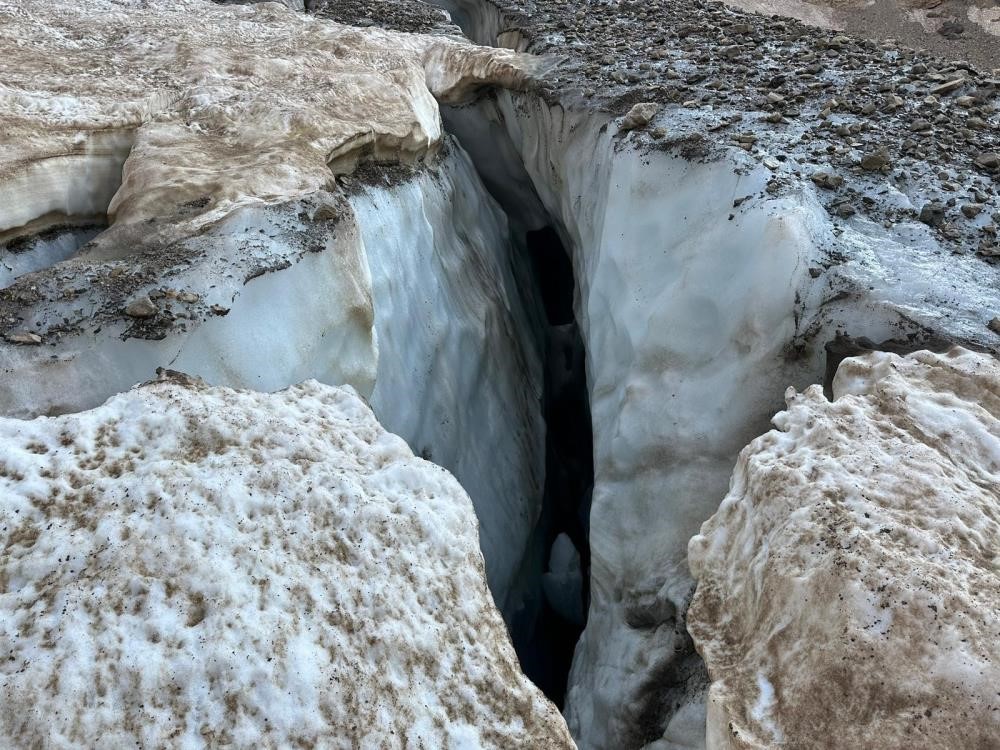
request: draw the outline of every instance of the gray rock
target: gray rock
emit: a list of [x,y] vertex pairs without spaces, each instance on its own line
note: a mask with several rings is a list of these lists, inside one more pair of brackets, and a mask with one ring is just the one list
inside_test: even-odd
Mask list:
[[883,148],[868,154],[863,157],[861,161],[861,167],[867,171],[879,171],[890,165],[890,158],[887,150]]
[[627,131],[644,128],[653,119],[660,109],[660,105],[653,102],[642,102],[634,105],[625,116],[621,126],[621,131]]
[[125,314],[130,317],[143,319],[153,317],[158,313],[158,309],[149,296],[141,296],[130,302],[125,309]]
[[985,169],[993,171],[1000,170],[1000,153],[996,152],[985,152],[979,154],[974,160],[976,165]]
[[947,208],[943,204],[936,202],[931,202],[924,205],[921,210],[919,216],[919,221],[930,226],[939,226],[944,220]]
[[811,180],[818,186],[824,189],[833,190],[842,186],[844,181],[843,177],[829,172],[820,170],[816,172],[811,176]]

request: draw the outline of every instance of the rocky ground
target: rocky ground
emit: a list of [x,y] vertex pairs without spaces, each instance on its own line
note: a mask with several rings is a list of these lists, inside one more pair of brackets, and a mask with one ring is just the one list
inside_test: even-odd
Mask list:
[[875,40],[892,39],[913,48],[926,50],[950,59],[967,59],[983,69],[996,68],[1000,63],[1000,6],[993,0],[859,0],[780,0],[774,3],[763,0],[731,0],[728,4],[765,15],[778,15],[797,19],[811,25],[844,31]]
[[[984,72],[967,61],[949,61],[890,42],[878,42],[806,25],[794,19],[769,18],[703,0],[574,2],[495,0],[507,29],[517,29],[525,49],[562,58],[562,68],[539,84],[544,96],[565,106],[594,108],[623,116],[640,101],[661,105],[656,118],[637,136],[653,148],[675,149],[694,158],[709,156],[715,146],[738,147],[756,156],[775,173],[767,191],[777,193],[798,177],[809,177],[823,189],[824,202],[837,221],[861,214],[888,225],[916,217],[935,228],[947,248],[956,253],[977,253],[987,262],[997,262],[1000,250],[997,236],[1000,219],[1000,74]],[[896,192],[909,196],[918,209],[896,209]]]

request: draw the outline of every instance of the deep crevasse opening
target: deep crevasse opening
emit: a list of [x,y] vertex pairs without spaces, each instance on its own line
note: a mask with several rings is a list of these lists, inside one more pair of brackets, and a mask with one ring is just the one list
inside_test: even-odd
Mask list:
[[[769,189],[771,172],[755,159],[731,147],[673,150],[619,131],[612,114],[564,108],[538,94],[501,91],[470,106],[445,111],[446,124],[472,156],[488,188],[507,211],[534,229],[541,223],[555,227],[570,249],[577,287],[574,308],[584,344],[594,443],[595,478],[589,525],[590,603],[586,627],[575,654],[564,710],[571,729],[581,748],[696,747],[704,743],[706,673],[686,630],[685,614],[694,583],[687,566],[687,542],[723,498],[738,451],[769,426],[770,417],[783,406],[783,389],[822,382],[828,361],[837,359],[825,346],[848,334],[862,343],[896,341],[908,351],[940,340],[965,341],[982,329],[977,310],[983,299],[975,259],[954,260],[941,251],[927,227],[907,222],[889,230],[868,220],[836,225],[806,179],[778,192]],[[478,43],[525,48],[522,34],[487,0],[439,1]],[[680,108],[670,111],[671,126],[683,130],[692,114]],[[944,291],[933,280],[944,272],[957,286]]]
[[543,340],[544,384],[542,408],[546,428],[545,451],[545,483],[541,516],[532,538],[536,553],[525,569],[527,592],[524,606],[515,614],[511,624],[512,639],[525,672],[560,709],[564,705],[566,685],[575,647],[585,624],[589,595],[589,552],[588,529],[590,499],[593,485],[593,446],[585,366],[585,350],[573,309],[575,286],[570,258],[557,231],[549,225],[525,233],[521,244],[543,314],[535,317]]

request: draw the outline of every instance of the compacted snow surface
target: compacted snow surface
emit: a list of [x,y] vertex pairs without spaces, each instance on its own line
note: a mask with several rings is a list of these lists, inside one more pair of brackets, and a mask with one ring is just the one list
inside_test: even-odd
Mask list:
[[4,747],[300,747],[549,748],[573,746],[560,715],[521,673],[502,621],[487,590],[472,504],[449,472],[415,457],[401,439],[383,430],[354,391],[307,382],[273,395],[212,388],[179,375],[134,389],[87,413],[28,421],[0,419],[0,654],[0,744]]
[[754,441],[741,453],[726,500],[690,544],[689,560],[699,585],[688,614],[688,626],[712,676],[708,712],[708,748],[792,747],[797,748],[983,748],[1000,746],[1000,657],[998,611],[1000,604],[1000,362],[959,348],[943,355],[921,352],[904,358],[882,352],[843,362],[834,383],[834,402],[827,401],[819,386],[787,394],[788,408],[773,419],[777,428]]

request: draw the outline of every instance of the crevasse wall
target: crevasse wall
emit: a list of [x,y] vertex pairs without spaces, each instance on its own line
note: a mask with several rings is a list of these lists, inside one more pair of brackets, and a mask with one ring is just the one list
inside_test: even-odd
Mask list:
[[[515,604],[506,601],[541,506],[545,433],[538,405],[542,384],[541,364],[510,275],[507,224],[460,148],[453,145],[436,165],[389,187],[358,186],[332,222],[323,219],[324,200],[294,201],[283,206],[242,208],[190,243],[209,241],[219,252],[166,283],[226,311],[173,330],[159,340],[125,337],[127,323],[111,322],[93,334],[70,334],[54,345],[0,348],[0,413],[22,417],[84,410],[155,375],[157,366],[179,370],[220,385],[271,392],[312,377],[328,384],[350,384],[370,399],[381,422],[407,439],[416,451],[454,472],[475,501],[491,590],[506,615]],[[257,263],[273,269],[243,281]],[[59,315],[80,304],[73,301],[46,314]],[[65,266],[88,262],[85,256]]]
[[371,403],[382,424],[408,441],[415,451],[452,471],[472,497],[480,524],[480,538],[490,586],[508,619],[519,602],[507,599],[540,511],[544,470],[544,427],[540,409],[542,373],[540,359],[510,270],[507,221],[484,190],[466,154],[456,147],[439,179],[428,178],[389,188],[368,189],[352,199],[371,271],[379,361]]
[[[977,277],[974,259],[955,259],[941,250],[924,226],[903,223],[893,232],[859,219],[839,235],[810,185],[800,183],[775,196],[765,190],[771,172],[744,154],[730,150],[694,162],[619,133],[615,121],[599,113],[570,111],[530,94],[499,92],[494,99],[453,113],[445,119],[486,173],[504,172],[487,155],[516,152],[522,163],[505,169],[514,191],[533,190],[572,248],[577,284],[576,314],[585,338],[594,433],[595,481],[590,529],[592,597],[587,627],[576,651],[565,710],[572,732],[582,748],[699,746],[704,737],[704,674],[684,627],[684,614],[693,584],[686,562],[687,541],[722,499],[739,448],[766,428],[786,385],[804,386],[822,376],[825,344],[841,330],[877,341],[925,330],[958,340],[982,330],[981,309],[990,292]],[[482,43],[500,26],[491,12],[462,3],[465,19],[480,17],[485,29],[466,29]],[[509,141],[498,148],[482,141],[499,133]],[[515,207],[521,198],[500,194],[501,204]],[[946,274],[953,283],[945,292],[936,280]],[[843,257],[831,263],[833,247]]]

